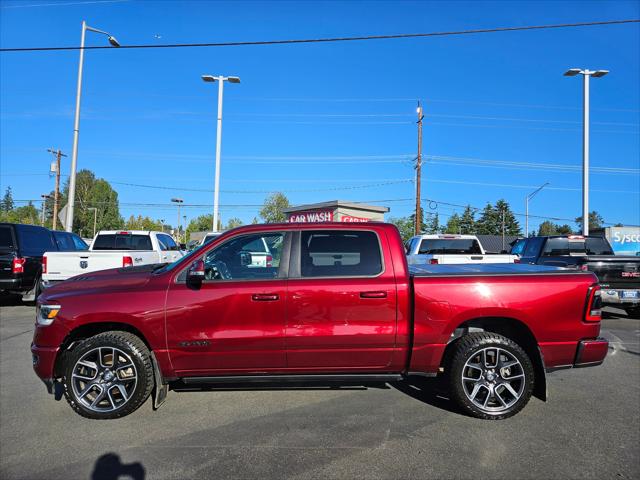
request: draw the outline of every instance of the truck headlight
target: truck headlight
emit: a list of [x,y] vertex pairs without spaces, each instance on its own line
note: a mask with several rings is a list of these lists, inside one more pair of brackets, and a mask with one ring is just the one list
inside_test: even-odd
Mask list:
[[51,324],[57,316],[61,309],[61,305],[51,305],[47,304],[45,305],[40,305],[37,310],[37,323],[40,325],[47,326]]

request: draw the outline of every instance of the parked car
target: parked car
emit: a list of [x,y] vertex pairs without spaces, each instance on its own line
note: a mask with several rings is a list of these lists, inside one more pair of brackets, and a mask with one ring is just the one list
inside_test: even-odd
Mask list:
[[404,245],[409,265],[432,264],[465,264],[488,263],[514,263],[516,256],[508,254],[487,254],[476,236],[471,235],[438,234],[440,235],[419,235],[413,237]]
[[45,251],[74,252],[87,250],[88,246],[80,237],[72,233],[60,231],[52,231],[40,226],[8,223],[0,223],[0,291],[22,295],[22,300],[27,302],[34,301],[40,293],[40,282],[42,271],[43,255]]
[[92,272],[118,267],[127,267],[150,264],[170,263],[182,257],[184,253],[169,234],[149,231],[100,231],[94,239],[88,251],[82,252],[46,252],[43,257],[43,269],[42,274],[43,288],[48,288],[54,283],[66,280],[81,273]]
[[640,318],[640,260],[637,256],[615,255],[607,239],[600,236],[566,235],[562,236],[539,236],[518,240],[512,248],[511,253],[518,255],[520,263],[546,265],[572,268],[594,272],[598,277],[602,290],[602,298],[603,304],[623,308],[631,317]]
[[[546,373],[555,369],[599,365],[607,355],[608,341],[600,337],[600,288],[594,273],[549,267],[521,265],[431,265],[408,267],[402,242],[396,226],[380,223],[293,224],[248,225],[228,232],[187,256],[169,265],[122,268],[85,274],[47,289],[39,299],[32,349],[34,370],[51,392],[63,390],[70,407],[82,416],[97,419],[121,418],[137,409],[152,393],[156,409],[165,398],[169,383],[190,386],[256,385],[291,381],[306,384],[402,381],[413,376],[445,376],[451,397],[470,415],[486,419],[505,419],[524,408],[533,393],[546,399]],[[259,240],[277,246],[272,265],[252,266],[248,246]]]

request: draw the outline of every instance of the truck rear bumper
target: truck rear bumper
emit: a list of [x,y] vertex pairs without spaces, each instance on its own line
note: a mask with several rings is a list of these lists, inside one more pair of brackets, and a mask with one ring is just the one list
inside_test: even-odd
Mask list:
[[5,279],[0,279],[0,291],[22,291],[27,289],[22,287],[22,280],[19,278],[9,278]]
[[605,339],[599,337],[594,339],[587,339],[576,342],[562,342],[541,344],[540,349],[544,359],[545,368],[547,372],[575,367],[583,367],[596,366],[602,364],[608,351],[609,342]]
[[574,367],[583,367],[594,366],[602,364],[607,354],[609,343],[605,338],[598,338],[594,340],[584,340],[579,342],[575,360]]
[[[604,304],[625,305],[640,305],[640,289],[629,288],[627,289],[620,289],[602,288],[601,291],[602,301]],[[635,295],[633,297],[624,295]],[[626,293],[628,292],[636,292],[634,293]]]

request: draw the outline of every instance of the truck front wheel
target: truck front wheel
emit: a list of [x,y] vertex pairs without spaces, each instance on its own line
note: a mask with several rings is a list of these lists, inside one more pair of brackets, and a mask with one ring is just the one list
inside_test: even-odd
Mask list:
[[534,370],[530,359],[523,349],[513,341],[503,336],[488,332],[468,334],[459,339],[454,348],[449,367],[449,386],[452,397],[466,413],[478,418],[495,420],[507,418],[516,414],[527,404],[532,394],[534,383]]
[[141,339],[131,333],[120,331],[110,331],[98,334],[83,341],[68,353],[64,365],[64,383],[66,400],[77,413],[85,417],[95,419],[110,419],[123,417],[131,413],[141,406],[150,395],[154,382],[152,363],[149,350]]

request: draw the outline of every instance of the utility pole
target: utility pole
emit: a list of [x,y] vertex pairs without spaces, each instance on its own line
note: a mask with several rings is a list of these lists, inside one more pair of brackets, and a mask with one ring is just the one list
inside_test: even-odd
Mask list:
[[423,113],[421,104],[418,102],[417,112],[418,116],[417,126],[418,124],[418,145],[416,163],[416,196],[415,219],[415,235],[419,235],[421,232],[421,220],[422,216],[421,209],[421,185],[422,143],[422,127]]
[[56,156],[56,177],[54,195],[53,218],[53,222],[52,229],[55,230],[57,229],[57,225],[59,204],[59,189],[60,185],[61,165],[61,157],[67,157],[67,155],[62,153],[63,152],[59,149],[56,151],[52,149],[46,150]]
[[506,249],[505,246],[505,210],[503,207],[502,212],[502,249],[503,253]]

